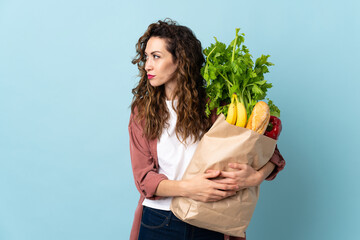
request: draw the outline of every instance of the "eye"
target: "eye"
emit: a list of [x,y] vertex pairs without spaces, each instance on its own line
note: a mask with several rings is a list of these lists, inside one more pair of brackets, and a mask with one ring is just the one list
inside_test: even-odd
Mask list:
[[156,59],[161,57],[157,55],[153,55],[153,57]]

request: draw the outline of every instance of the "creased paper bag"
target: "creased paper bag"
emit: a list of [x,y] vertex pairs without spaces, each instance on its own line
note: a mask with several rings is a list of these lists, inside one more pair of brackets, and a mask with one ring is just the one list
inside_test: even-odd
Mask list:
[[[277,141],[257,133],[251,130],[233,125],[227,123],[223,114],[221,114],[208,132],[203,136],[185,173],[182,179],[189,179],[209,169],[232,171],[226,165],[231,162],[244,163],[251,165],[256,171],[266,164],[272,156],[274,152]],[[259,195],[259,187],[251,187],[239,191],[236,195],[216,202],[207,203],[193,200],[189,198],[181,197],[174,197],[171,204],[171,211],[181,220],[195,226],[208,229],[226,234],[231,236],[244,237],[255,208]]]

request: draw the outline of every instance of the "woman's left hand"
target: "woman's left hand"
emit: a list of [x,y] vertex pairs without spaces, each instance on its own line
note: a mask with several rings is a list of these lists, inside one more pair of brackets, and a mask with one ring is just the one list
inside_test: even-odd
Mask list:
[[[220,183],[231,184],[235,184],[238,186],[238,190],[249,187],[256,186],[260,185],[265,178],[261,172],[257,171],[253,168],[250,166],[246,164],[234,163],[229,163],[228,166],[232,169],[234,169],[234,171],[221,171],[221,174],[218,176],[223,178],[221,179],[217,179],[211,180]],[[214,171],[212,170],[207,170],[210,171]]]

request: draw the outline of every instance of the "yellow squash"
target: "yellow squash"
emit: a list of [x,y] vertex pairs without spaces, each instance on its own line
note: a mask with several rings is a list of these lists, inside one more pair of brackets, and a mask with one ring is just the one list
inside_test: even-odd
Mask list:
[[229,123],[235,125],[237,117],[237,111],[235,99],[237,99],[237,98],[236,94],[233,94],[232,97],[231,102],[228,109],[228,112],[226,120]]
[[247,120],[247,115],[245,107],[243,103],[237,100],[239,99],[236,96],[236,103],[237,113],[236,126],[243,127],[245,127]]

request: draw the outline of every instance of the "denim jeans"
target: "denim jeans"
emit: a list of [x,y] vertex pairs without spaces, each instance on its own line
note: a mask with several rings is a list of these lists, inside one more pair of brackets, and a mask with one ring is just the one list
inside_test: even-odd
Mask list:
[[139,240],[224,240],[224,234],[196,227],[186,223],[177,218],[171,211],[167,211],[155,209],[144,206],[140,230],[139,235]]

